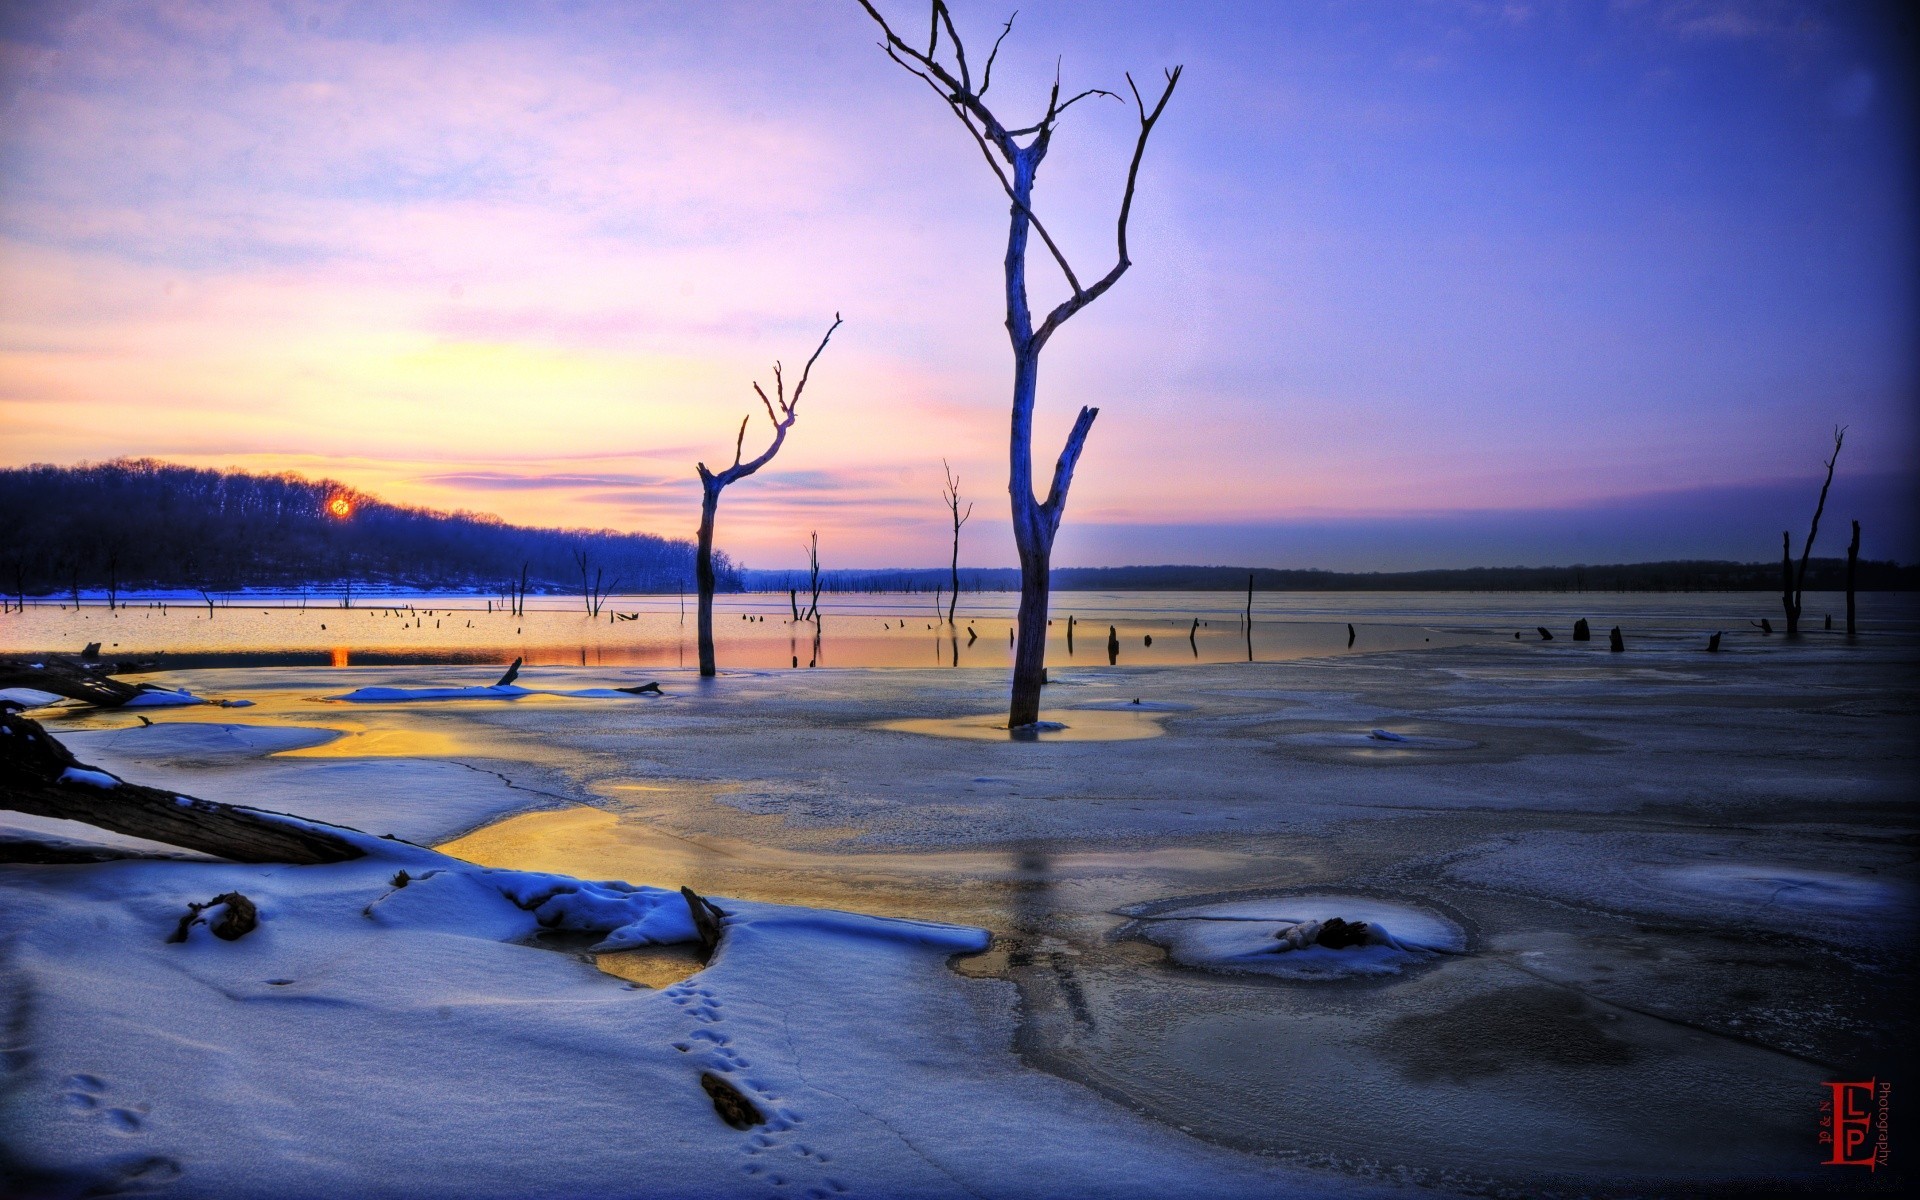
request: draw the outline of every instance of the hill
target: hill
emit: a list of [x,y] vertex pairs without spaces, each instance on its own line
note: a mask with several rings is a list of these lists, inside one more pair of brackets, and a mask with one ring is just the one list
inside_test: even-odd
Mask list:
[[[147,458],[68,466],[39,465],[0,469],[0,584],[16,593],[43,594],[80,589],[159,587],[273,587],[346,580],[426,589],[456,587],[504,588],[526,569],[532,590],[574,590],[581,584],[575,552],[586,551],[592,568],[624,590],[669,591],[692,586],[694,548],[691,541],[607,530],[537,528],[511,525],[489,514],[438,511],[391,504],[332,480],[189,468]],[[738,588],[738,570],[724,554],[715,553],[723,590]]]

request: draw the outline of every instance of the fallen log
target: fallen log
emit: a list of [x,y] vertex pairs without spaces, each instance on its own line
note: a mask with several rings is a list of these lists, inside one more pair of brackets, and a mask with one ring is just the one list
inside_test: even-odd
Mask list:
[[110,678],[111,674],[124,669],[137,669],[138,664],[88,662],[62,655],[52,655],[40,660],[0,660],[0,688],[19,688],[49,693],[101,707],[120,707],[149,689]]
[[75,821],[240,862],[274,862],[306,865],[348,861],[364,854],[345,830],[277,813],[205,800],[131,783],[81,762],[36,722],[16,712],[0,711],[0,807],[33,815]]

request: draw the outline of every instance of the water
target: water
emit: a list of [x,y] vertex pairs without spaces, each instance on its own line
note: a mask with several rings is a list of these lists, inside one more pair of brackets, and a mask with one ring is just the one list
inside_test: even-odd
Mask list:
[[[523,617],[474,595],[383,596],[348,609],[285,593],[216,597],[215,604],[137,598],[114,609],[96,597],[81,606],[40,601],[0,619],[0,655],[76,652],[88,642],[101,641],[105,657],[161,658],[168,667],[504,664],[520,656],[530,665],[685,667],[698,664],[693,605],[676,596],[616,596],[595,619],[574,598],[532,598]],[[1587,617],[1601,645],[1614,624],[1633,639],[1681,639],[1725,629],[1733,640],[1761,636],[1750,622],[1779,616],[1778,600],[1766,593],[1650,594],[1296,592],[1255,594],[1251,631],[1244,622],[1245,594],[1221,592],[1057,592],[1046,661],[1052,666],[1094,666],[1108,662],[1108,630],[1118,640],[1117,664],[1125,666],[1289,660],[1342,654],[1464,645],[1547,626],[1566,638],[1576,617]],[[1011,662],[1015,593],[966,593],[951,627],[928,594],[825,596],[819,621],[794,622],[785,594],[727,595],[716,600],[716,649],[723,668],[1007,668]],[[1861,595],[1862,620],[1875,635],[1920,630],[1920,609],[1911,595]],[[1844,598],[1822,593],[1807,597],[1807,627],[1818,632],[1827,613],[1844,624]]]

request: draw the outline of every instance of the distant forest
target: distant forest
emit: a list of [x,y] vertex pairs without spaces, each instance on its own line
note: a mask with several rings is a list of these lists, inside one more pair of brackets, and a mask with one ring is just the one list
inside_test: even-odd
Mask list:
[[[1640,592],[1779,591],[1781,584],[1780,564],[1709,561],[1676,561],[1634,564],[1472,568],[1374,573],[1208,566],[1136,566],[1109,568],[1057,568],[1050,572],[1053,590],[1086,591],[1153,590],[1246,591],[1250,577],[1256,591],[1437,591]],[[904,570],[822,571],[823,592],[931,591],[949,586],[947,568]],[[1863,559],[1858,564],[1856,586],[1861,591],[1920,590],[1920,567]],[[746,569],[739,574],[746,591],[808,590],[806,572]],[[961,569],[960,580],[963,591],[1018,591],[1018,569]],[[1844,588],[1844,558],[1815,558],[1809,561],[1805,586],[1810,592]]]
[[[692,586],[694,546],[690,541],[603,530],[534,528],[510,525],[491,515],[444,512],[389,504],[334,481],[183,467],[146,458],[67,467],[44,465],[0,469],[0,589],[30,595],[104,589],[286,587],[315,583],[419,587],[473,587],[503,590],[518,584],[524,564],[531,591],[573,591],[581,588],[580,551],[611,591],[669,591]],[[739,590],[738,570],[731,560],[715,552],[722,590]],[[347,516],[332,513],[335,501],[345,501]]]
[[[148,459],[125,459],[101,464],[0,468],[0,591],[40,596],[111,589],[335,586],[508,589],[526,566],[531,591],[576,592],[583,586],[575,553],[584,551],[606,590],[665,593],[692,587],[693,543],[643,534],[514,526],[486,514],[442,512],[389,504],[331,480],[190,468]],[[1144,566],[1055,569],[1051,581],[1055,589],[1245,591],[1250,574],[1257,591],[1768,591],[1780,588],[1779,564],[1685,561],[1597,566],[1476,568],[1379,573],[1207,566]],[[824,571],[823,592],[934,591],[950,582],[946,568]],[[747,570],[715,552],[721,591],[808,591],[806,571]],[[1857,577],[1860,590],[1920,590],[1920,567],[1862,560]],[[966,591],[1018,591],[1017,569],[962,569],[961,586]],[[1837,590],[1843,586],[1844,559],[1815,558],[1808,568],[1808,590]],[[349,516],[331,515],[335,500],[345,500]]]

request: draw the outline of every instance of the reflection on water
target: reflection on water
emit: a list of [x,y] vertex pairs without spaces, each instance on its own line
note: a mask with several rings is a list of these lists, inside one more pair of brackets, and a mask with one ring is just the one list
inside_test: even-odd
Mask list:
[[[599,620],[556,598],[519,616],[481,598],[439,596],[366,608],[318,608],[272,600],[209,606],[153,603],[122,606],[34,604],[0,622],[0,654],[70,652],[98,640],[106,657],[159,657],[170,668],[249,666],[355,666],[504,663],[521,656],[530,665],[685,667],[698,664],[694,622],[682,617],[676,597],[617,597]],[[1011,665],[1014,596],[1003,593],[970,594],[953,625],[932,614],[926,596],[861,595],[823,601],[820,621],[795,621],[773,597],[757,594],[720,597],[716,603],[716,643],[721,665],[739,668],[1005,668]],[[1285,660],[1348,652],[1346,625],[1354,606],[1338,620],[1318,618],[1291,594],[1257,606],[1251,630],[1237,612],[1213,612],[1221,597],[1212,593],[1063,593],[1057,596],[1047,661],[1052,666],[1139,665]],[[1363,652],[1458,644],[1481,635],[1397,620],[1363,623],[1353,650]]]
[[[518,616],[482,596],[395,597],[358,609],[302,607],[298,598],[231,599],[216,606],[154,603],[65,605],[40,601],[0,619],[0,654],[69,651],[98,640],[106,657],[163,655],[168,666],[495,664],[523,656],[529,665],[684,667],[697,664],[694,624],[676,596],[614,597],[599,620],[587,616],[575,601],[549,596]],[[1251,628],[1243,618],[1244,594],[1213,592],[1056,592],[1047,663],[1054,667],[1272,661],[1462,644],[1547,627],[1569,630],[1575,617],[1587,617],[1594,628],[1623,625],[1636,649],[1647,634],[1673,636],[1725,631],[1734,645],[1760,636],[1747,620],[1773,614],[1774,597],[1759,593],[1649,594],[1284,592],[1255,594]],[[820,621],[792,621],[784,593],[732,595],[716,598],[716,647],[723,667],[805,669],[809,667],[1009,667],[1016,594],[967,593],[951,626],[923,594],[862,594],[823,598]],[[1860,595],[1864,626],[1874,637],[1920,629],[1920,600],[1897,592]],[[1810,593],[1807,611],[1821,614],[1844,598]],[[1809,637],[1825,635],[1816,620]]]

